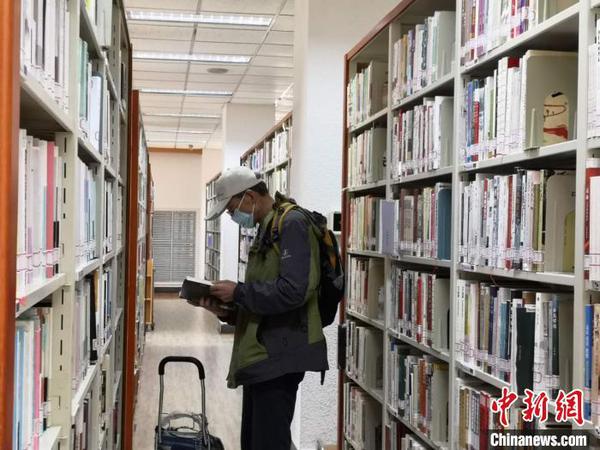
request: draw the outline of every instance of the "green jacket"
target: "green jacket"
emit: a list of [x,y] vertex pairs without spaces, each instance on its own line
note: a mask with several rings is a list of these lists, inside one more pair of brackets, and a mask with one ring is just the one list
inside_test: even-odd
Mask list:
[[320,280],[319,244],[313,226],[301,212],[292,209],[286,214],[279,229],[279,237],[272,236],[271,227],[276,210],[281,214],[286,203],[276,203],[273,210],[261,222],[258,233],[249,251],[245,282],[237,285],[234,294],[234,302],[237,306],[235,314],[235,335],[227,386],[232,388],[266,381],[290,373],[313,371],[320,372],[328,369],[327,350],[318,307],[318,291]]

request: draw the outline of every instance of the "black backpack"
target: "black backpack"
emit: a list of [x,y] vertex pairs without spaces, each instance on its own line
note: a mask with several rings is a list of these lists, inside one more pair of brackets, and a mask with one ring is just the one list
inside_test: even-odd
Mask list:
[[277,191],[275,197],[277,205],[271,228],[271,236],[273,244],[279,253],[279,248],[277,242],[279,238],[279,231],[288,212],[294,210],[301,212],[307,217],[317,235],[320,253],[320,265],[321,269],[318,301],[322,327],[332,324],[334,320],[340,303],[344,295],[345,281],[341,258],[336,237],[327,226],[327,219],[321,214],[315,211],[311,212],[297,205],[295,201],[284,196]]

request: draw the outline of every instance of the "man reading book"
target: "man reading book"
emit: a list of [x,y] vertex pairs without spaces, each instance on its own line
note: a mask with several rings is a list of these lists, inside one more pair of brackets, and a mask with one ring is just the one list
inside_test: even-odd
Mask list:
[[216,203],[207,215],[206,220],[212,220],[226,211],[235,222],[246,228],[260,227],[249,252],[245,282],[216,281],[210,289],[210,294],[226,304],[233,305],[233,310],[225,311],[207,298],[198,303],[217,315],[224,321],[235,325],[235,334],[227,386],[233,388],[243,386],[241,450],[288,450],[291,445],[290,427],[294,411],[298,386],[307,371],[322,372],[328,369],[326,342],[322,330],[318,301],[320,277],[319,243],[316,233],[304,214],[296,209],[279,193],[274,200],[265,185],[248,167],[236,167],[225,171],[215,183]]

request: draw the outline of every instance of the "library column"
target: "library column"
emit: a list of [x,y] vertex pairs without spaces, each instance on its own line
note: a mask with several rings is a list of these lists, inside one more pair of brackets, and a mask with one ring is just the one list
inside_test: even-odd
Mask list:
[[[294,103],[293,160],[291,166],[291,180],[290,193],[302,206],[325,213],[341,210],[342,136],[344,101],[344,54],[397,4],[397,0],[332,0],[325,2],[318,0],[305,0],[295,3],[294,72]],[[314,448],[317,439],[324,444],[336,442],[337,423],[337,328],[333,325],[325,330],[328,345],[330,370],[327,375],[324,387],[320,385],[320,376],[312,374],[306,377],[301,386],[292,433],[296,447],[300,450]]]
[[[275,110],[273,105],[234,104],[230,103],[223,108],[223,169],[240,166],[240,157],[247,150],[268,130],[275,124]],[[221,242],[221,279],[238,281],[238,225],[233,222],[228,215],[223,215],[221,222],[221,231],[223,238]]]

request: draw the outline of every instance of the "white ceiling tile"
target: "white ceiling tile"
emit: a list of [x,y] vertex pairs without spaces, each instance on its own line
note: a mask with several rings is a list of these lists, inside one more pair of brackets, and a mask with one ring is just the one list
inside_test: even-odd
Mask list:
[[253,98],[239,97],[234,97],[231,102],[231,103],[242,104],[266,104],[270,105],[274,104],[274,100],[272,99]]
[[294,31],[294,15],[280,15],[275,22],[272,28],[272,31]]
[[188,82],[187,89],[194,90],[224,91],[229,92],[233,92],[237,85],[237,83],[212,82],[206,83],[208,82]]
[[[171,108],[180,107],[183,100],[183,96],[179,95],[150,94],[146,93],[141,93],[142,105],[142,110],[145,111],[145,106],[156,107],[164,106],[166,108]],[[172,112],[170,111],[164,111],[167,112]]]
[[283,0],[261,0],[257,1],[239,0],[202,0],[202,10],[204,11],[225,12],[247,14],[276,14],[279,10]]
[[295,13],[294,0],[288,0],[285,5],[282,11],[281,10],[281,14],[291,15],[295,15]]
[[223,55],[246,55],[250,56],[256,53],[258,49],[258,44],[233,42],[235,43],[219,42],[205,42],[196,40],[194,47],[194,53],[222,54]]
[[280,86],[258,85],[252,84],[242,83],[239,87],[236,93],[249,92],[266,93],[270,93],[279,94],[284,88],[283,86],[279,87]]
[[199,27],[197,31],[196,38],[197,41],[208,42],[221,42],[244,43],[261,43],[267,31],[263,30],[231,29],[203,27]]
[[232,83],[237,84],[242,78],[242,74],[233,74],[229,73],[225,74],[198,73],[190,73],[188,80],[191,82],[208,82],[212,83],[219,82]]
[[151,10],[168,9],[169,11],[176,10],[183,10],[192,12],[196,11],[198,0],[169,0],[168,5],[162,0],[126,0],[125,3],[126,8],[131,9],[153,9]]
[[236,75],[240,76],[244,73],[246,69],[246,65],[232,65],[204,64],[200,64],[196,63],[191,65],[190,72],[194,74],[209,74],[208,69],[213,68],[223,68],[227,70],[227,74]]
[[180,118],[180,125],[182,129],[193,130],[202,130],[209,129],[213,130],[220,121],[220,119],[207,119],[185,118]]
[[272,44],[282,44],[293,45],[294,33],[290,32],[275,31],[271,31],[266,38],[265,43]]
[[170,53],[188,53],[191,46],[191,43],[174,40],[139,38],[133,38],[132,41],[133,47],[135,51],[157,52]]
[[154,23],[140,22],[129,22],[129,29],[131,39],[138,38],[146,38],[170,40],[181,41],[189,41],[192,39],[193,27],[188,24],[180,25],[174,24],[164,25],[158,25]]
[[260,67],[256,67],[250,66],[247,73],[250,75],[258,75],[267,76],[271,75],[276,76],[280,76],[293,77],[294,73],[293,68],[282,68]]
[[259,56],[270,56],[289,57],[293,57],[293,46],[283,45],[264,44],[260,49],[258,53]]
[[153,104],[146,102],[142,100],[142,104],[141,108],[143,114],[148,113],[161,113],[178,114],[181,109],[181,105],[169,105],[171,106]]
[[243,80],[243,83],[248,84],[264,85],[283,86],[289,86],[293,81],[293,77],[274,76],[246,75]]
[[201,107],[207,105],[218,105],[220,106],[229,101],[229,97],[212,97],[190,96],[185,97],[184,107],[194,106]]
[[185,72],[152,72],[136,70],[134,72],[134,81],[181,81],[181,82],[185,81]]
[[135,79],[133,85],[134,83],[134,89],[157,89],[155,88],[164,89],[174,89],[181,90],[185,89],[185,83],[182,81],[160,81],[160,82],[149,80],[139,80]]
[[283,57],[260,56],[256,56],[252,61],[252,66],[274,67],[293,68],[293,58]]
[[158,61],[151,61],[133,60],[133,68],[134,72],[140,71],[153,72],[176,73],[185,73],[187,69],[188,63],[184,62]]

